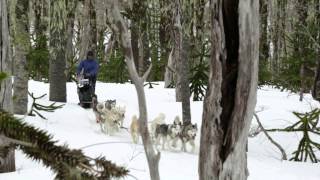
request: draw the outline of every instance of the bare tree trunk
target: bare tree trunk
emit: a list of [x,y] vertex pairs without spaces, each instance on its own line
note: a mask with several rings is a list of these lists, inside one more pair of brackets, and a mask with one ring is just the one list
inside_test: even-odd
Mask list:
[[95,0],[90,0],[89,11],[90,30],[90,43],[89,47],[92,51],[96,52],[97,48],[97,21],[95,5]]
[[181,5],[180,0],[175,0],[175,3],[173,11],[174,24],[174,28],[173,32],[175,39],[174,50],[176,77],[176,101],[178,102],[182,102],[182,114],[183,124],[187,125],[191,123],[190,102],[190,93],[188,73],[189,66],[188,63],[188,52],[190,49],[190,43],[189,38],[183,36],[182,30],[181,17]]
[[124,52],[126,62],[130,76],[134,84],[137,91],[138,100],[139,106],[139,129],[142,139],[149,167],[150,175],[151,180],[160,180],[159,169],[160,152],[157,152],[154,148],[152,144],[151,138],[148,131],[147,116],[147,109],[144,88],[143,84],[151,70],[151,65],[146,72],[142,77],[139,76],[135,67],[134,60],[130,38],[130,34],[129,33],[126,25],[123,20],[119,10],[118,1],[109,0],[110,9],[111,13],[109,17],[112,19],[112,27],[114,31],[118,32],[120,36],[119,40]]
[[[131,34],[131,41],[133,54],[135,66],[136,69],[138,69],[139,65],[139,30],[138,23],[134,18],[132,21],[130,30]],[[134,9],[136,7],[134,6],[138,3],[134,3],[133,6]]]
[[95,0],[95,4],[94,2],[96,13],[96,22],[97,40],[97,51],[96,49],[97,59],[101,62],[107,62],[107,59],[108,55],[106,55],[105,45],[104,43],[106,39],[105,37],[106,31],[106,12],[105,1],[97,0]]
[[14,97],[15,97],[13,101],[14,113],[19,114],[26,114],[28,106],[28,82],[27,61],[26,56],[28,52],[30,45],[29,30],[28,13],[29,9],[29,5],[28,1],[24,0],[17,0],[16,9],[15,7],[16,18],[14,40],[15,51],[14,72],[15,78],[13,88],[14,86]]
[[[10,46],[9,41],[9,32],[8,23],[7,2],[8,1],[4,0],[0,2],[0,42],[1,46],[0,57],[0,71],[5,73],[9,76],[0,82],[0,110],[4,110],[12,113],[12,96],[11,67],[11,61],[9,58],[9,50]],[[0,173],[6,172],[10,172],[15,171],[15,160],[14,149],[12,148],[7,149],[8,143],[2,138],[0,138]]]
[[175,72],[174,67],[175,67],[173,59],[173,48],[169,55],[168,60],[168,61],[165,73],[164,80],[165,85],[163,86],[166,88],[172,87],[174,82],[174,74]]
[[299,0],[301,1],[297,1],[296,8],[298,17],[298,21],[296,25],[297,37],[300,43],[296,45],[298,50],[299,58],[300,58],[302,62],[301,63],[299,75],[300,75],[300,90],[299,94],[300,96],[299,101],[302,101],[303,99],[303,93],[305,92],[306,88],[305,70],[306,68],[306,61],[304,57],[306,52],[306,47],[303,47],[307,44],[305,39],[301,33],[300,32],[303,28],[307,27],[307,23],[306,20],[308,16],[308,11],[307,7],[308,1],[306,0]]
[[317,66],[316,70],[315,75],[314,83],[312,91],[312,97],[318,101],[320,101],[320,56],[319,49],[316,51],[318,51],[317,53],[318,55]]
[[[141,44],[143,48],[143,53],[142,58],[140,58],[139,66],[139,70],[138,71],[139,75],[141,75],[145,72],[146,68],[144,67],[148,66],[150,57],[150,52],[149,41],[150,37],[149,33],[145,32],[143,32],[141,38],[142,42]],[[142,27],[143,29],[147,29],[148,27],[148,19],[146,14],[143,18]],[[145,11],[144,13],[146,13]]]
[[49,81],[50,85],[49,94],[49,100],[52,101],[62,102],[66,102],[66,76],[65,72],[66,68],[65,54],[66,42],[66,7],[65,0],[54,0],[56,1],[51,1],[50,12],[50,54]]
[[302,101],[303,99],[303,95],[306,87],[304,86],[306,86],[305,83],[305,64],[304,61],[300,67],[300,73],[299,71],[300,75],[299,73],[300,77],[300,83],[302,84],[300,84],[299,101]]
[[90,0],[84,0],[81,10],[81,22],[80,22],[82,29],[81,27],[80,34],[80,41],[79,56],[79,60],[83,60],[86,58],[86,54],[89,48],[91,42],[90,39],[90,19],[89,21],[90,16],[89,12],[90,4]]
[[107,47],[105,51],[105,62],[108,62],[113,50],[113,49],[115,45],[115,41],[114,34],[112,34],[109,40]]
[[268,38],[268,34],[270,34],[268,31],[268,21],[268,11],[269,13],[268,4],[268,0],[261,0],[259,9],[260,11],[260,18],[261,16],[260,23],[260,46],[259,53],[260,51],[259,62],[259,70],[260,68],[259,75],[259,83],[263,84],[270,79],[267,79],[267,77],[265,77],[265,72],[268,71],[268,66],[270,47],[269,49],[270,43],[270,42]]
[[176,76],[175,80],[176,80],[175,84],[176,100],[177,102],[181,102],[182,100],[182,95],[181,78],[182,74],[179,72],[178,68],[180,68],[181,69],[179,61],[182,61],[182,56],[181,58],[182,50],[182,42],[183,36],[182,32],[181,13],[181,5],[179,0],[176,0],[172,3],[174,3],[173,12],[174,10],[173,16],[172,16],[174,24],[173,27],[173,31],[174,43],[173,60],[175,65],[174,69],[176,70],[175,76]]
[[71,70],[75,63],[74,60],[74,47],[73,43],[74,33],[75,15],[75,13],[77,5],[77,1],[73,0],[69,0],[68,2],[67,0],[67,24],[66,31],[67,35],[65,56],[66,60],[66,75],[67,81],[71,81],[72,80],[71,75],[72,77],[72,72]]
[[[30,13],[34,12],[34,20],[32,16],[29,12],[29,27],[34,27],[35,42],[35,49],[43,51],[48,49],[47,42],[48,37],[49,15],[49,0],[35,0],[29,2],[33,2],[33,6],[30,6]],[[44,78],[48,80],[47,67],[48,69],[47,63],[42,63],[37,66],[38,67],[32,71],[34,71],[33,78],[38,81],[43,81]],[[47,62],[47,59],[43,60]]]
[[[317,67],[316,70],[315,75],[314,82],[312,90],[312,97],[317,100],[320,101],[320,50],[319,46],[316,46]],[[315,4],[316,19],[316,23],[319,27],[320,25],[320,2],[319,0],[315,0]],[[320,36],[320,31],[319,29],[317,33],[318,40],[319,42]]]
[[[172,19],[171,17],[172,13],[170,8],[170,0],[159,0],[160,15],[159,30],[159,41],[160,45],[159,49],[160,51],[160,61],[168,64],[169,57],[170,55],[171,49],[169,45],[170,39],[170,33],[171,29],[170,22]],[[168,69],[166,68],[165,67],[165,72],[166,73]],[[166,74],[164,74],[164,75],[165,76]]]
[[255,0],[244,0],[240,1],[228,0],[211,0],[212,22],[212,55],[211,53],[209,84],[204,103],[203,119],[201,131],[201,137],[199,161],[199,180],[243,180],[247,179],[248,173],[247,169],[246,148],[247,137],[249,128],[253,115],[256,99],[259,46],[259,2]]
[[182,55],[180,60],[179,61],[177,70],[181,75],[181,83],[182,107],[182,116],[183,124],[186,125],[190,124],[191,123],[191,119],[190,100],[190,95],[189,78],[189,74],[188,76],[189,70],[189,62],[188,64],[189,57],[188,52],[190,52],[190,39],[188,38],[184,38],[183,44],[182,47],[183,47],[182,51]]

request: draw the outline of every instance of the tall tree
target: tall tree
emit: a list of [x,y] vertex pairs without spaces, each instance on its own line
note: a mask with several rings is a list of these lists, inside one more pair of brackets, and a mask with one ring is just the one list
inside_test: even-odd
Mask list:
[[96,15],[95,0],[90,0],[89,7],[89,18],[90,30],[89,35],[90,33],[90,43],[89,47],[92,51],[96,52],[97,48],[97,19]]
[[[174,48],[173,55],[173,59],[175,66],[174,68],[176,72],[175,73],[176,78],[174,79],[176,80],[175,85],[176,99],[177,103],[182,101],[182,93],[181,80],[182,76],[181,71],[182,70],[181,66],[180,66],[183,60],[181,56],[182,54],[182,43],[183,39],[182,24],[182,19],[181,21],[182,15],[181,2],[180,0],[176,0],[173,2],[173,8],[172,6],[173,12],[173,17],[172,15],[173,21],[172,36],[174,44],[173,47]],[[180,72],[178,72],[178,69],[176,69],[180,67]]]
[[80,16],[82,17],[79,17],[80,20],[79,25],[80,31],[79,33],[80,35],[79,40],[80,38],[79,56],[79,60],[82,60],[86,58],[86,53],[88,50],[90,46],[92,38],[91,40],[90,35],[90,1],[92,0],[83,0],[82,3],[82,8],[80,8]]
[[78,2],[79,1],[73,0],[68,0],[67,3],[66,8],[67,6],[67,24],[66,31],[67,35],[66,46],[66,53],[65,55],[67,67],[66,76],[67,74],[67,80],[70,81],[71,81],[72,77],[72,70],[76,62],[74,56],[75,56],[74,49],[74,45],[73,43],[74,37],[75,13],[76,9]]
[[[317,64],[314,81],[312,92],[312,94],[313,98],[319,101],[320,101],[320,43],[318,43],[315,45],[316,47],[316,52]],[[317,27],[320,27],[320,1],[318,0],[314,0],[315,6],[315,23]],[[318,42],[319,42],[320,38],[320,28],[318,28],[316,32],[316,36],[315,40]]]
[[110,18],[112,23],[111,25],[114,32],[119,32],[119,43],[121,44],[125,57],[125,62],[127,65],[130,76],[135,86],[137,92],[139,107],[139,129],[142,139],[149,167],[150,175],[151,180],[160,180],[159,169],[160,152],[157,152],[154,148],[148,129],[147,118],[148,120],[147,112],[147,108],[143,83],[146,81],[147,77],[150,72],[152,66],[150,66],[143,76],[139,76],[134,63],[134,59],[130,37],[128,29],[120,13],[118,1],[109,0],[110,5],[109,9],[111,12],[108,17]]
[[83,4],[81,10],[81,20],[80,25],[81,23],[80,38],[80,39],[79,59],[82,60],[86,58],[86,54],[88,50],[92,50],[92,51],[96,52],[97,48],[97,24],[96,17],[95,0],[83,0]]
[[297,42],[299,42],[299,44],[295,42],[294,48],[298,54],[298,56],[301,60],[300,71],[300,96],[299,100],[302,101],[303,99],[303,93],[305,92],[306,88],[306,76],[305,78],[306,70],[307,58],[303,58],[306,54],[306,48],[308,47],[304,47],[307,45],[305,37],[302,35],[301,31],[307,27],[307,23],[306,20],[308,16],[308,6],[307,6],[309,1],[305,0],[300,0],[296,2],[296,7],[297,11],[298,19],[296,26],[296,34]]
[[[0,111],[3,110],[10,112],[12,112],[12,84],[10,76],[11,74],[11,70],[12,62],[9,58],[9,31],[8,24],[7,1],[3,0],[0,3],[0,42],[1,46],[0,57],[0,73],[6,73],[8,78],[0,80]],[[2,137],[2,133],[0,133],[0,173],[6,172],[10,172],[15,171],[15,163],[14,148],[8,148],[8,142]]]
[[66,76],[65,72],[66,68],[65,54],[66,42],[66,0],[57,0],[51,1],[50,10],[50,67],[49,69],[50,73],[49,80],[50,84],[49,95],[49,99],[52,101],[62,102],[66,102]]
[[259,60],[259,83],[262,84],[267,84],[271,77],[268,76],[272,74],[269,74],[268,64],[270,56],[269,57],[270,50],[269,45],[270,47],[270,42],[268,38],[268,6],[268,0],[261,0],[260,3],[260,8],[259,6],[261,20],[260,21],[260,46],[259,53],[260,51]]
[[201,132],[199,163],[199,179],[204,180],[243,180],[247,179],[248,173],[247,167],[246,148],[247,137],[256,101],[259,47],[259,1],[253,0],[211,0],[212,26],[212,45],[208,91],[204,100],[203,117]]
[[[101,62],[106,62],[106,56],[107,58],[106,52],[106,48],[105,44],[106,38],[106,10],[105,1],[97,0],[95,0],[94,5],[95,5],[96,15],[97,19],[96,17],[97,37],[97,51],[96,49],[97,59],[101,60],[99,61]],[[109,41],[110,46],[111,44],[112,44],[110,38]],[[113,46],[109,47],[111,48]]]
[[[169,45],[170,39],[171,23],[170,24],[172,12],[170,12],[170,7],[169,9],[170,4],[170,0],[159,0],[160,15],[159,28],[159,40],[160,48],[159,46],[160,56],[160,61],[167,62],[167,64],[169,64],[169,60],[172,60],[172,58],[168,56],[170,56],[170,50],[171,52],[170,43]],[[172,71],[166,71],[170,69],[166,68],[165,71],[169,73],[168,75],[172,74]],[[166,84],[165,87],[167,87]],[[167,84],[168,86],[168,81]]]
[[173,29],[174,45],[173,58],[174,56],[176,75],[176,102],[182,102],[182,118],[185,125],[191,123],[190,102],[190,93],[188,73],[189,65],[188,63],[189,57],[188,53],[190,49],[190,40],[182,29],[182,20],[181,22],[182,15],[182,11],[181,13],[182,7],[181,0],[175,0],[173,10],[173,19],[174,25]]
[[13,101],[14,113],[19,114],[26,114],[28,105],[28,80],[27,63],[27,59],[26,57],[30,47],[30,42],[28,14],[29,1],[25,0],[17,0],[15,7],[15,18],[16,16],[14,35],[13,34],[14,39],[15,55],[14,68],[14,72],[15,78],[13,88],[14,86],[14,97]]

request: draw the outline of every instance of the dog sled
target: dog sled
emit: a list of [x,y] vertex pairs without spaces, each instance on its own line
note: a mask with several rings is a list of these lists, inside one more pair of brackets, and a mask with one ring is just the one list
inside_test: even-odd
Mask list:
[[96,95],[93,92],[93,86],[92,82],[89,77],[86,77],[81,75],[78,80],[77,85],[77,90],[79,98],[79,105],[84,108],[91,108],[93,107],[93,103],[95,97],[96,99]]

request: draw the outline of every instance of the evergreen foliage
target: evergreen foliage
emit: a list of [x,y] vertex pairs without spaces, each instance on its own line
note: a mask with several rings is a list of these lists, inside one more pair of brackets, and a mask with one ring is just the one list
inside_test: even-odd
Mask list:
[[47,82],[49,78],[49,52],[47,44],[47,38],[45,35],[41,35],[41,36],[36,38],[34,47],[31,48],[27,56],[29,77],[36,80],[41,81],[45,81]]
[[307,47],[302,50],[305,52],[300,52],[300,50],[296,50],[287,56],[282,58],[283,66],[280,67],[280,72],[278,76],[275,76],[274,84],[275,84],[282,89],[286,89],[290,90],[294,92],[298,92],[301,87],[301,78],[300,73],[302,64],[304,64],[304,72],[305,70],[304,76],[305,88],[308,92],[312,88],[314,77],[314,73],[312,69],[316,66],[316,53],[315,49],[311,45],[310,38],[300,32],[296,32],[301,34],[301,39],[298,39],[295,34],[287,37],[287,41],[289,45],[293,48],[297,46]]
[[303,113],[293,112],[294,115],[299,118],[299,121],[293,125],[286,128],[286,130],[291,131],[299,131],[303,132],[303,136],[299,143],[298,148],[293,154],[295,156],[290,159],[290,160],[297,161],[302,161],[306,162],[308,159],[312,162],[315,163],[319,162],[319,160],[316,156],[315,154],[315,150],[320,150],[320,144],[312,140],[309,133],[312,133],[316,135],[320,135],[320,128],[318,127],[317,127],[319,120],[320,109],[316,109],[308,113]]
[[191,70],[192,75],[190,79],[190,89],[192,95],[193,93],[193,101],[201,101],[203,100],[207,89],[208,81],[209,77],[208,76],[209,69],[208,65],[202,62],[203,63],[200,63],[192,69]]
[[7,79],[7,74],[3,72],[0,72],[0,84],[1,82],[1,81],[5,79],[6,77]]
[[302,133],[302,137],[299,142],[299,144],[297,150],[293,152],[293,157],[289,159],[292,161],[302,161],[306,162],[309,160],[314,163],[318,163],[320,161],[319,157],[317,157],[315,152],[320,150],[320,143],[317,142],[312,139],[311,140],[312,135],[316,135],[319,136],[320,134],[320,127],[318,126],[319,122],[320,108],[319,110],[318,108],[306,113],[302,113],[294,112],[293,113],[299,120],[299,121],[290,126],[287,127],[283,129],[269,129],[266,131],[274,131],[293,132],[295,133],[300,132]]
[[274,84],[272,82],[272,74],[268,68],[268,62],[264,60],[263,61],[260,57],[259,64],[259,72],[258,76],[259,74],[258,80],[259,78],[258,84],[259,86],[266,85],[270,85]]
[[112,177],[123,177],[128,174],[128,170],[122,167],[119,167],[102,157],[99,157],[94,159],[84,155],[81,150],[69,149],[66,145],[62,146],[57,146],[51,135],[49,135],[44,131],[33,127],[17,119],[10,114],[1,110],[0,111],[0,133],[7,137],[14,140],[13,142],[16,147],[20,149],[30,158],[37,161],[41,161],[46,167],[50,167],[56,174],[56,179],[67,180],[67,179],[88,180],[100,179],[102,180],[109,179]]
[[38,111],[54,112],[57,109],[61,108],[65,105],[62,105],[64,104],[56,106],[55,104],[57,103],[53,103],[47,106],[36,103],[38,102],[35,101],[42,98],[47,95],[45,94],[39,97],[34,97],[33,93],[29,93],[28,91],[28,93],[31,97],[33,100],[30,112],[27,114],[30,116],[34,116],[36,115],[32,113],[34,112],[35,113],[43,119],[47,119]]
[[125,83],[126,82],[129,80],[129,76],[126,64],[124,58],[123,52],[119,50],[118,44],[116,43],[115,47],[108,62],[105,64],[101,64],[99,69],[98,80],[105,82]]

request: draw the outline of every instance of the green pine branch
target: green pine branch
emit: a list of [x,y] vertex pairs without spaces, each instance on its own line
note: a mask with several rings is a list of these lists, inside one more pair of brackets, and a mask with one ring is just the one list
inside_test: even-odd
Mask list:
[[[81,150],[69,149],[67,145],[61,146],[55,145],[58,141],[52,141],[53,137],[46,132],[37,128],[31,126],[17,119],[10,114],[1,110],[0,111],[0,132],[9,139],[15,139],[11,143],[22,150],[29,158],[38,161],[42,161],[45,166],[51,168],[56,174],[56,179],[75,179],[79,180],[90,179],[109,179],[112,177],[122,177],[128,174],[128,170],[122,167],[117,166],[111,162],[101,157],[99,158],[93,159],[84,155]],[[23,142],[25,143],[18,143]]]
[[6,77],[7,79],[7,74],[3,72],[0,72],[0,82],[4,80]]
[[28,93],[31,97],[33,100],[30,112],[27,114],[30,116],[35,116],[35,114],[36,114],[43,119],[47,119],[38,111],[54,112],[57,109],[59,109],[63,107],[65,105],[56,105],[56,103],[55,102],[50,104],[51,105],[42,105],[37,103],[36,101],[39,99],[40,99],[47,95],[45,94],[44,94],[38,97],[35,97],[33,93],[28,92]]
[[272,132],[301,132],[303,135],[298,145],[297,150],[293,152],[293,157],[289,160],[294,161],[303,161],[305,162],[309,160],[314,163],[318,163],[320,161],[319,160],[316,156],[315,151],[320,151],[320,144],[314,141],[310,138],[310,133],[312,133],[316,135],[320,135],[320,128],[318,127],[317,126],[319,121],[320,109],[315,109],[311,111],[306,113],[293,112],[293,114],[300,120],[295,123],[283,129],[268,129],[265,131]]

